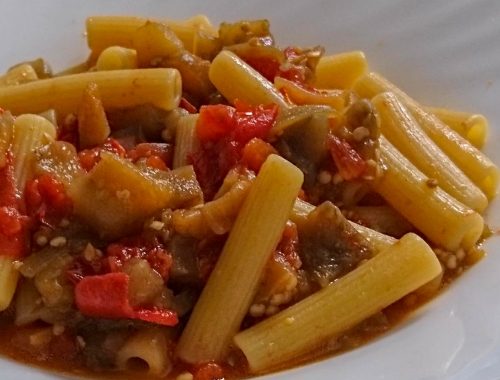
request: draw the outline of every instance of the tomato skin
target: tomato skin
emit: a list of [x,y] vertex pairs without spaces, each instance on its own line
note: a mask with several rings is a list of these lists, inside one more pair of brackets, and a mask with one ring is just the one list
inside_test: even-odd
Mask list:
[[330,133],[327,143],[333,160],[342,178],[346,180],[351,180],[359,178],[365,173],[367,167],[366,163],[356,150],[346,141],[341,139]]
[[191,114],[194,114],[198,112],[197,108],[184,97],[182,97],[180,102],[179,106],[187,111]]

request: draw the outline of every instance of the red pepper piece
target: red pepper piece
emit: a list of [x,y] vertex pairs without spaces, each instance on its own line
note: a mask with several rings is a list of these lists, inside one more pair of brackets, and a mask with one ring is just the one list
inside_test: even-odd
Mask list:
[[116,319],[121,318],[128,318],[134,314],[134,311],[130,305],[128,298],[129,278],[125,273],[108,273],[110,274],[84,277],[75,287],[75,301],[78,308],[84,315],[95,317],[99,317]]
[[177,314],[173,311],[169,310],[161,310],[156,308],[150,309],[141,308],[135,311],[131,306],[128,298],[129,284],[129,275],[119,272],[100,275],[84,277],[75,287],[75,300],[77,307],[85,316],[114,319],[120,319],[124,318],[140,320],[166,326],[175,326],[178,322]]

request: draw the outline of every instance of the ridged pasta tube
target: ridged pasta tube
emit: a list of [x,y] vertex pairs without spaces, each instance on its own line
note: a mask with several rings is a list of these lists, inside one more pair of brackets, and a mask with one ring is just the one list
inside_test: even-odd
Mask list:
[[252,372],[259,373],[284,366],[289,362],[334,339],[343,332],[425,284],[441,273],[441,265],[431,248],[415,234],[407,234],[396,243],[335,282],[292,306],[246,330],[239,333],[234,337],[234,342],[245,354]]
[[61,115],[77,112],[83,92],[90,82],[96,83],[99,88],[105,108],[122,108],[149,103],[166,110],[170,110],[178,106],[181,96],[181,78],[177,69],[159,68],[153,69],[119,70],[99,72],[89,72],[46,79],[19,85],[0,88],[0,107],[10,110],[13,114],[32,113],[38,113],[50,109],[54,109]]
[[242,206],[218,261],[196,305],[177,346],[177,356],[190,364],[222,359],[248,310],[258,288],[260,279],[271,255],[279,241],[303,180],[303,173],[290,163],[277,155],[270,155],[265,161]]

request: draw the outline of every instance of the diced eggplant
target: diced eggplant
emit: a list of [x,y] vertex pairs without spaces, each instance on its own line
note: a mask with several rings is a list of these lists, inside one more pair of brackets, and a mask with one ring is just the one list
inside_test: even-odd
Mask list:
[[358,233],[342,214],[338,208],[329,202],[324,202],[308,215],[305,221],[298,225],[299,237],[299,251],[304,267],[311,279],[323,287],[341,277],[357,267],[362,261],[371,257],[373,253],[369,244],[362,235]]
[[68,193],[74,204],[74,212],[93,228],[103,238],[109,239],[117,238],[141,227],[143,223],[147,218],[165,208],[191,207],[200,203],[203,199],[201,190],[192,167],[188,166],[167,172],[150,168],[140,168],[128,161],[110,153],[102,152],[100,161],[88,174],[77,179],[69,186]]

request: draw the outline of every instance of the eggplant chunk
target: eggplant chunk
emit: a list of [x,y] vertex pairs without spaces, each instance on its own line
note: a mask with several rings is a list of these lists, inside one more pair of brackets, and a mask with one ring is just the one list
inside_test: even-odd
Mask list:
[[303,262],[303,267],[309,275],[311,279],[323,287],[341,277],[357,267],[362,261],[371,257],[373,253],[364,237],[360,235],[342,214],[339,209],[330,202],[324,202],[308,215],[305,221],[298,226],[299,238],[299,248],[300,256]]
[[123,236],[142,226],[147,218],[165,208],[193,207],[202,201],[202,193],[192,167],[188,166],[167,172],[148,168],[140,168],[128,161],[110,153],[102,152],[100,161],[88,174],[77,179],[70,185],[68,192],[73,201],[75,214],[81,218],[98,232],[102,238],[111,239]]

